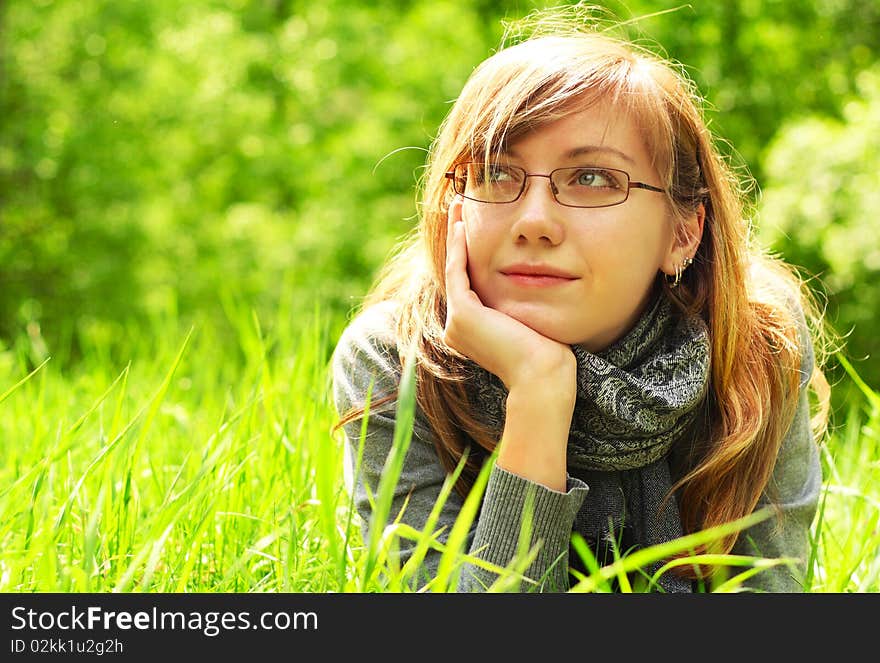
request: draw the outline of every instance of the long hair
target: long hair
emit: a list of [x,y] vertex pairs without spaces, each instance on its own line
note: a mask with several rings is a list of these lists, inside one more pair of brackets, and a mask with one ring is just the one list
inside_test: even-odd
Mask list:
[[[500,50],[474,70],[431,146],[422,185],[418,229],[384,267],[364,306],[392,299],[398,304],[397,337],[399,348],[417,346],[417,402],[435,431],[437,454],[450,472],[467,451],[467,463],[455,489],[466,495],[485,457],[498,443],[497,434],[478,422],[465,392],[469,363],[443,342],[446,311],[444,277],[447,210],[454,194],[445,173],[457,162],[487,158],[529,132],[601,100],[610,102],[638,126],[662,182],[677,234],[685,232],[683,218],[705,206],[704,232],[693,263],[674,290],[660,272],[657,284],[682,312],[699,314],[707,323],[711,340],[711,373],[702,436],[683,442],[684,466],[674,487],[686,533],[731,521],[752,512],[768,483],[784,434],[790,425],[797,404],[801,360],[810,339],[799,338],[803,310],[815,333],[820,316],[796,270],[752,245],[745,211],[746,189],[717,148],[703,118],[702,103],[689,79],[677,66],[625,40],[573,23],[541,20],[526,38]],[[810,381],[824,406],[814,420],[816,431],[825,422],[829,391],[818,361]],[[736,540],[735,533],[720,542],[715,551],[729,552]]]

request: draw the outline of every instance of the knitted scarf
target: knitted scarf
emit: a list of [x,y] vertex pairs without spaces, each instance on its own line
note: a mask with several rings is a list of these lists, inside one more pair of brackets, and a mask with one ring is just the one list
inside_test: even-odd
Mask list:
[[[679,316],[666,296],[659,295],[627,334],[603,351],[594,354],[578,346],[571,346],[577,360],[577,396],[567,448],[568,473],[583,478],[590,490],[575,522],[575,529],[595,546],[605,545],[625,528],[629,545],[645,547],[669,541],[683,535],[678,507],[673,496],[661,509],[663,499],[672,485],[668,455],[674,443],[687,433],[699,413],[708,385],[710,347],[707,326],[699,316]],[[476,365],[468,396],[485,423],[500,433],[504,424],[507,392],[500,379]],[[658,583],[667,591],[690,591],[690,583],[667,572]]]

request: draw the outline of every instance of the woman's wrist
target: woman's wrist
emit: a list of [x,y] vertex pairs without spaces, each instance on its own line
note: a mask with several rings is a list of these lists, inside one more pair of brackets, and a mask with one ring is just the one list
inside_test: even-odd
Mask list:
[[535,380],[530,387],[521,386],[510,391],[507,398],[505,426],[499,450],[498,463],[501,468],[557,491],[564,492],[566,485],[566,456],[568,437],[574,406],[575,395],[574,378],[572,373],[570,384],[552,380]]
[[569,347],[554,342],[551,351],[530,354],[527,360],[518,365],[515,372],[505,376],[501,376],[509,393],[522,392],[529,395],[555,400],[559,398],[571,400],[573,407],[576,385],[577,360]]

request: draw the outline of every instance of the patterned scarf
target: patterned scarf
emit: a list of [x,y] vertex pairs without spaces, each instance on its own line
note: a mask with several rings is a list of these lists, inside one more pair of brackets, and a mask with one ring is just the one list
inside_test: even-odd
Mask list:
[[[668,456],[673,444],[683,436],[696,420],[708,388],[710,347],[707,327],[701,317],[676,315],[668,298],[662,295],[656,298],[629,333],[601,352],[593,354],[578,346],[571,346],[577,360],[577,398],[570,431],[567,455],[569,473],[584,479],[590,489],[574,528],[595,546],[603,546],[626,527],[628,542],[641,548],[669,541],[683,535],[678,507],[673,497],[661,510],[662,501],[672,485]],[[497,377],[476,366],[469,397],[485,423],[500,433],[505,419],[507,390]],[[690,591],[690,583],[666,572],[659,582],[666,591]]]

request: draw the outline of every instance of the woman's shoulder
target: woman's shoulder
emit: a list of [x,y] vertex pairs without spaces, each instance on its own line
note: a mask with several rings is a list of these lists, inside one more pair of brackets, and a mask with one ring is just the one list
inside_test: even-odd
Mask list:
[[799,372],[799,384],[802,389],[811,379],[816,359],[815,354],[813,336],[808,319],[808,313],[812,308],[800,280],[794,277],[792,271],[778,261],[766,259],[763,255],[761,260],[756,260],[751,264],[749,276],[752,282],[752,300],[765,305],[770,304],[780,315],[774,315],[770,318],[778,325],[780,320],[789,321],[782,324],[790,331],[795,331],[800,359]]
[[797,325],[799,348],[801,359],[799,370],[800,374],[799,379],[799,384],[802,389],[811,379],[815,363],[815,354],[811,332],[806,317],[804,306],[800,296],[793,296],[789,304],[791,310]]
[[337,347],[337,352],[341,349],[393,348],[397,348],[396,330],[399,306],[395,301],[387,300],[363,308],[350,320],[341,334]]
[[367,380],[385,377],[395,380],[400,375],[400,361],[397,347],[396,330],[399,305],[392,301],[384,301],[364,308],[355,315],[342,332],[333,353],[332,363],[334,379],[339,382],[340,376],[346,376],[347,381],[360,376]]

